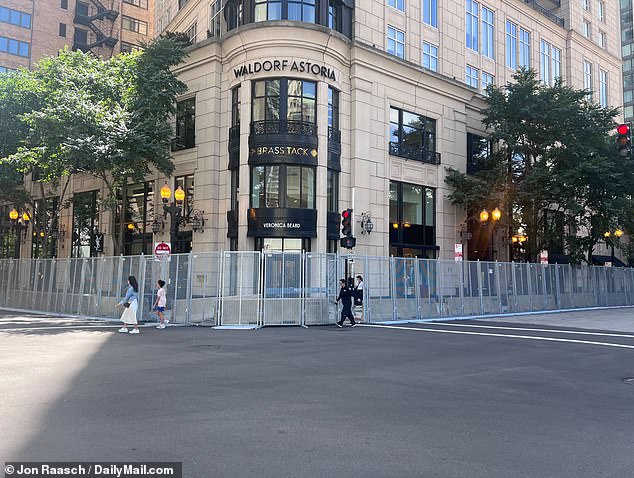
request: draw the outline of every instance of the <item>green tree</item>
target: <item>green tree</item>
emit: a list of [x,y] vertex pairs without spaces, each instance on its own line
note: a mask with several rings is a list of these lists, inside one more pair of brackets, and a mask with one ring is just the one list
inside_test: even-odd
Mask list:
[[[449,167],[446,182],[455,189],[449,197],[453,204],[461,206],[472,216],[480,209],[501,204],[505,213],[504,223],[509,229],[509,234],[521,227],[528,236],[526,248],[529,260],[536,261],[540,251],[562,235],[566,249],[574,262],[590,260],[595,244],[603,238],[603,231],[618,224],[625,225],[633,209],[632,200],[633,182],[624,159],[619,157],[610,134],[615,126],[614,119],[618,113],[617,109],[603,108],[589,100],[589,92],[568,87],[558,80],[553,87],[541,84],[533,70],[521,69],[513,76],[513,81],[501,87],[489,86],[483,123],[490,132],[488,138],[494,146],[492,153],[483,158],[477,172],[471,176]],[[563,230],[553,230],[548,211],[558,213],[563,219]]]
[[16,74],[3,76],[0,85],[0,99],[9,98],[0,108],[0,120],[6,131],[17,131],[0,151],[0,181],[10,182],[23,196],[12,195],[5,199],[14,203],[32,201],[35,194],[25,189],[20,174],[37,173],[39,189],[36,194],[44,198],[53,191],[60,196],[51,223],[57,226],[61,209],[71,204],[66,197],[70,178],[78,174],[88,174],[103,180],[108,192],[103,201],[104,207],[112,212],[111,230],[116,254],[122,251],[124,214],[127,183],[141,180],[154,170],[169,175],[174,170],[170,154],[170,140],[173,135],[169,120],[175,111],[175,98],[187,89],[170,69],[182,62],[186,54],[183,49],[189,42],[186,36],[167,34],[146,45],[144,51],[118,55],[105,61],[88,54],[64,50],[56,57],[43,58],[33,72],[23,70]]

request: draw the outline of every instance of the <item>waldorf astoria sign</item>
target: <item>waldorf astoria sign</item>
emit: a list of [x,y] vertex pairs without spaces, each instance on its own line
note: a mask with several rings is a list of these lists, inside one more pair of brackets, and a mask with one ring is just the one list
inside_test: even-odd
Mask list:
[[336,82],[335,70],[322,64],[305,61],[301,61],[285,59],[276,59],[274,60],[256,61],[247,63],[233,69],[236,78],[243,77],[248,75],[255,74],[262,72],[285,72],[287,71],[299,73],[307,73],[322,77]]

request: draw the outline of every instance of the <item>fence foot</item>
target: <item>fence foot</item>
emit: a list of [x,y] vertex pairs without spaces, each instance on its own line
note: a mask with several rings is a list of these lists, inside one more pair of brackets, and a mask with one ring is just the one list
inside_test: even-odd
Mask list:
[[310,328],[306,325],[302,324],[301,327],[306,329]]

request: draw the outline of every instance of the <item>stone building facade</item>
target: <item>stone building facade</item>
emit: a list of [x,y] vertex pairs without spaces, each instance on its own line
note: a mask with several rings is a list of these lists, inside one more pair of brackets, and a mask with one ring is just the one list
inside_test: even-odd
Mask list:
[[[450,204],[445,180],[447,166],[465,171],[485,133],[481,124],[485,85],[507,83],[518,66],[534,67],[542,81],[552,84],[560,75],[569,86],[592,89],[595,100],[606,105],[622,105],[619,9],[614,2],[591,0],[493,0],[481,3],[471,0],[230,0],[226,1],[158,0],[155,6],[154,27],[157,34],[165,30],[187,32],[193,42],[188,59],[176,71],[190,89],[179,101],[173,156],[176,167],[173,178],[149,177],[146,183],[133,186],[126,253],[151,253],[154,242],[170,240],[169,224],[152,233],[153,222],[164,223],[159,189],[166,183],[173,192],[180,185],[186,192],[185,217],[174,248],[178,251],[247,250],[285,250],[336,251],[339,247],[341,211],[351,207],[359,254],[453,258],[456,244],[462,244],[467,259],[509,260],[508,231],[493,228],[483,247],[474,238],[464,212]],[[76,194],[94,190],[99,195],[99,185],[86,181],[73,187]],[[94,206],[100,230],[109,236],[107,215]],[[65,219],[68,229],[77,230],[75,213],[69,211]],[[204,226],[193,231],[193,212],[204,218]],[[66,251],[87,254],[91,249],[67,247]],[[374,227],[368,234],[368,218]]]

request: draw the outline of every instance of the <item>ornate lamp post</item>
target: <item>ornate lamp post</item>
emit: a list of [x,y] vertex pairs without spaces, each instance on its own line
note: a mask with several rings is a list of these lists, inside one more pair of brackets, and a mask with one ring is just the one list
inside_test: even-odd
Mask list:
[[[171,190],[166,182],[160,191],[160,193],[163,203],[164,218],[166,219],[168,214],[170,215],[170,239],[172,250],[177,253],[175,249],[180,222],[182,221],[182,205],[185,198],[185,191],[179,186],[174,193],[174,197],[175,201],[169,204],[172,194]],[[155,227],[153,223],[152,228],[154,232]]]
[[[614,232],[608,231],[604,232],[604,236],[606,244],[611,246],[611,262],[614,267],[615,260],[615,241],[618,241],[620,237],[624,234],[623,230],[617,228]],[[612,240],[612,234],[616,238]]]
[[9,218],[11,222],[13,228],[15,232],[16,239],[15,248],[15,257],[19,259],[21,242],[22,238],[22,234],[26,234],[31,217],[30,213],[26,211],[21,214],[15,208],[9,212]]
[[497,207],[490,213],[485,209],[482,210],[479,215],[479,219],[481,223],[487,223],[490,219],[493,225],[491,229],[491,237],[489,242],[489,246],[490,256],[493,261],[494,259],[493,255],[494,251],[493,246],[495,227],[496,223],[502,218],[502,211]]

